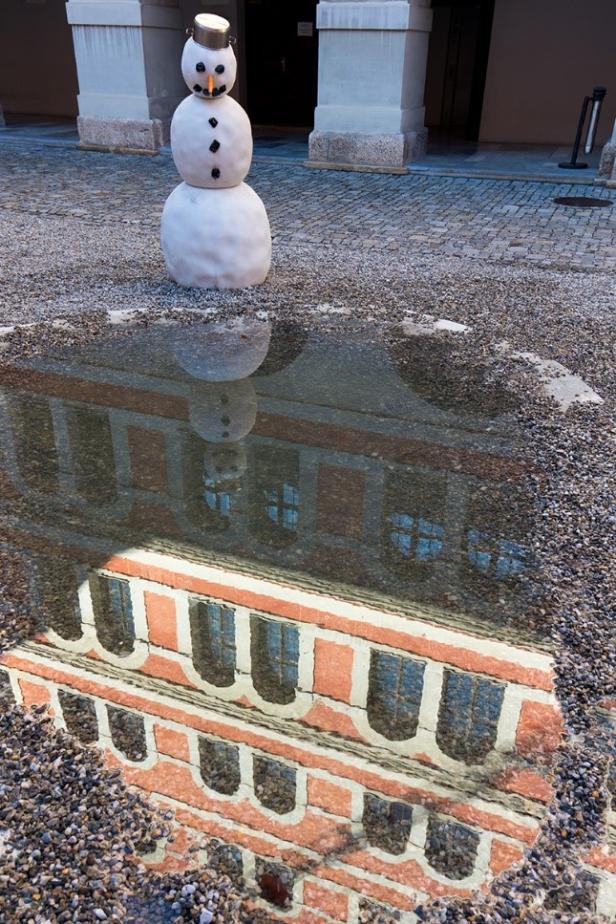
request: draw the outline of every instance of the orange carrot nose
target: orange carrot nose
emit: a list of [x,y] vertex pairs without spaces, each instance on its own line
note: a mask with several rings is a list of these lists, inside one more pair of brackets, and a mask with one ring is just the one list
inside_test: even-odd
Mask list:
[[208,75],[207,83],[207,87],[210,94],[212,94],[215,86],[215,80],[214,76],[210,74],[211,75]]

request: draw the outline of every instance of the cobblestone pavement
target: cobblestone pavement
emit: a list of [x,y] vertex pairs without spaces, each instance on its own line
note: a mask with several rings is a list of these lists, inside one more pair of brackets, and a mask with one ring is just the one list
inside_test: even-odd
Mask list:
[[[300,243],[365,249],[370,254],[384,250],[447,255],[501,262],[519,262],[544,267],[584,270],[611,270],[616,268],[616,209],[572,209],[555,205],[553,198],[565,195],[591,195],[611,199],[610,191],[586,186],[500,180],[314,171],[295,164],[261,161],[253,166],[249,181],[267,203],[276,242],[287,244]],[[133,223],[157,230],[163,201],[179,179],[169,156],[143,157],[103,154],[38,145],[0,147],[0,208],[33,214],[75,218],[86,222]]]

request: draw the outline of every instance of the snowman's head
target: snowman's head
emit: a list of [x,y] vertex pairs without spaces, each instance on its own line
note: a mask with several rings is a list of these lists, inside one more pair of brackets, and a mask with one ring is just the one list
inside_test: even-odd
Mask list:
[[225,18],[211,14],[198,14],[195,18],[191,37],[187,40],[182,54],[181,67],[184,80],[193,94],[205,99],[215,99],[227,94],[234,85],[237,72],[237,63],[229,35],[230,24]]

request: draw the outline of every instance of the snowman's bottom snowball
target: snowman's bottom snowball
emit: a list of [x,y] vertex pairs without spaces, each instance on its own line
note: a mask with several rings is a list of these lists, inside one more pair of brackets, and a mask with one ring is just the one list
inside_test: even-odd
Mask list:
[[271,234],[266,210],[258,195],[245,183],[235,187],[219,189],[200,188],[181,183],[169,196],[164,207],[161,224],[161,242],[168,272],[178,284],[189,287],[210,288],[240,288],[260,284],[265,280],[271,264]]

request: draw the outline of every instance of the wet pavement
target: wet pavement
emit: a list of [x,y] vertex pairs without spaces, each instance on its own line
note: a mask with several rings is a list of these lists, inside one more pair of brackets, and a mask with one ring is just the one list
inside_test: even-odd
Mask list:
[[[1,690],[13,755],[0,754],[0,784],[22,787],[1,810],[13,863],[28,853],[28,878],[37,892],[21,889],[11,920],[252,920],[346,921],[411,920],[428,915],[434,899],[471,899],[522,858],[536,840],[552,799],[564,723],[554,690],[554,652],[545,612],[543,577],[535,563],[543,474],[520,423],[520,401],[483,359],[441,337],[346,329],[344,336],[292,322],[258,320],[181,326],[165,324],[1,365],[4,608]],[[61,860],[62,873],[47,870],[45,851],[14,833],[24,814],[46,818],[48,849],[66,850],[67,837],[80,844],[84,806],[97,793],[86,827],[99,842]],[[610,911],[614,885],[601,870],[583,869],[573,891],[581,910]],[[76,881],[85,855],[89,905],[74,899],[66,918],[47,902],[51,884]],[[22,792],[32,772],[52,779],[61,765],[64,779],[40,797]],[[121,816],[106,815],[105,792]],[[63,825],[52,821],[60,799]]]

